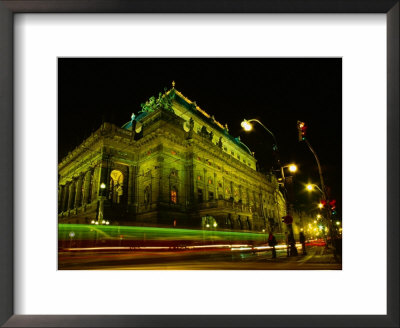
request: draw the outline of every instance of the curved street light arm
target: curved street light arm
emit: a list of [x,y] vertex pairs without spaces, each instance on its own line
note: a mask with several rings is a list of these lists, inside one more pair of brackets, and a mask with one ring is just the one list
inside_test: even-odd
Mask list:
[[321,185],[321,189],[319,189],[322,193],[325,201],[326,199],[327,201],[327,196],[326,194],[324,182],[322,174],[322,172],[320,164],[318,157],[316,153],[310,144],[307,139],[305,141],[310,150],[313,154],[316,160],[319,172],[320,179]]
[[314,184],[313,183],[314,188],[315,186],[317,190],[318,189],[321,193],[322,194],[324,195],[323,191],[321,189],[318,185]]
[[262,126],[273,138],[274,142],[274,146],[273,150],[277,152],[278,156],[277,157],[277,161],[280,168],[282,178],[283,184],[285,180],[284,170],[283,166],[281,164],[278,151],[278,146],[277,141],[274,134],[260,121],[257,119],[250,119],[246,121],[249,122],[256,122]]
[[256,122],[262,126],[269,134],[273,137],[276,148],[276,150],[278,150],[278,146],[275,136],[263,123],[256,119],[250,119],[246,121],[249,122]]

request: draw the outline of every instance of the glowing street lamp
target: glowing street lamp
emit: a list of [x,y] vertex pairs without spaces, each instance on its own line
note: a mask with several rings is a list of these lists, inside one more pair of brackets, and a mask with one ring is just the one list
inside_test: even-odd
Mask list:
[[[310,192],[314,190],[314,188],[318,190],[318,191],[322,193],[323,196],[325,196],[325,195],[319,186],[315,184],[307,184],[306,187],[307,190],[310,191]],[[317,205],[321,208],[324,206],[321,204],[319,205]],[[323,206],[320,206],[321,205]]]
[[241,123],[242,128],[246,131],[248,131],[252,130],[252,126],[249,121],[248,122],[245,118]]
[[246,131],[251,131],[253,127],[251,123],[251,122],[255,122],[259,124],[273,137],[274,141],[273,150],[277,151],[278,149],[277,141],[276,140],[275,136],[263,123],[256,119],[252,119],[248,120],[244,119],[241,123],[242,128]]
[[322,203],[319,203],[318,206],[321,210],[324,206]]
[[288,167],[290,172],[294,173],[295,172],[297,171],[297,166],[294,164],[290,164]]

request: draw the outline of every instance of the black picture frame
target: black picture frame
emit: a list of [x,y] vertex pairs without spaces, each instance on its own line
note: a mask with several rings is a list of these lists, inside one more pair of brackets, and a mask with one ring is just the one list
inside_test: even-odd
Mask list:
[[[399,0],[225,0],[95,0],[89,1],[59,0],[40,0],[36,1],[0,0],[0,7],[0,323],[5,327],[160,327],[166,326],[181,327],[313,327],[399,327],[399,203],[399,29],[399,17],[400,7]],[[14,315],[13,280],[13,206],[14,208],[13,187],[14,163],[13,158],[13,22],[15,13],[385,13],[387,18],[387,315],[259,315],[211,315],[147,315],[100,316],[78,315]]]

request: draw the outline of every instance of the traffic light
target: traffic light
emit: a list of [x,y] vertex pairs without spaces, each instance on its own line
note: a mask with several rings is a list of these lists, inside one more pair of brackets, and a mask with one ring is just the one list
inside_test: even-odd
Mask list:
[[336,207],[336,200],[331,200],[329,203],[331,211],[331,214],[334,215],[336,214],[336,209],[335,211]]
[[305,140],[305,136],[307,127],[304,122],[298,121],[297,122],[298,134],[299,142]]

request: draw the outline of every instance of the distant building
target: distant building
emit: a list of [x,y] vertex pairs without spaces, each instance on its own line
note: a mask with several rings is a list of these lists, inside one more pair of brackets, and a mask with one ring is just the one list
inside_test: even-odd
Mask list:
[[172,89],[151,98],[144,104],[137,115],[132,114],[131,120],[120,128],[110,123],[103,123],[100,128],[64,158],[58,166],[59,174],[58,213],[59,223],[89,223],[94,222],[127,225],[140,225],[262,231],[272,225],[280,230],[281,219],[286,213],[286,206],[275,176],[262,174],[256,170],[256,160],[247,146],[229,134],[227,125],[223,125],[176,90],[173,83]]

